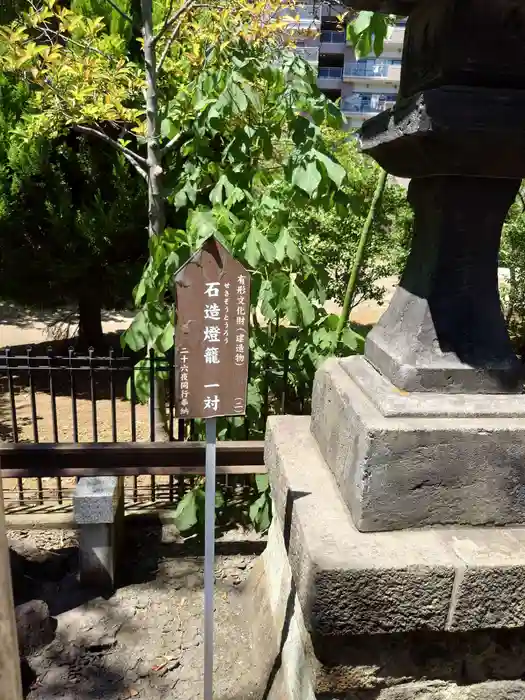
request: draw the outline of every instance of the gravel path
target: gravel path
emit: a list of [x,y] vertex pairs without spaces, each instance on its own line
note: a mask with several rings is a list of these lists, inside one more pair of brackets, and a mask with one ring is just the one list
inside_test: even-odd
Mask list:
[[[70,570],[60,581],[39,581],[33,596],[45,599],[58,621],[56,638],[48,647],[30,659],[30,665],[37,676],[27,700],[126,700],[133,698],[148,700],[195,700],[202,697],[203,649],[202,628],[203,606],[203,575],[202,544],[181,543],[169,531],[149,529],[134,529],[128,533],[125,551],[130,554],[121,586],[111,598],[92,597],[77,586],[75,572],[75,551],[71,549]],[[216,635],[215,700],[256,700],[256,679],[251,677],[252,658],[242,587],[258,553],[265,545],[254,533],[232,532],[218,540],[215,625]],[[50,544],[53,539],[42,533],[42,544]]]

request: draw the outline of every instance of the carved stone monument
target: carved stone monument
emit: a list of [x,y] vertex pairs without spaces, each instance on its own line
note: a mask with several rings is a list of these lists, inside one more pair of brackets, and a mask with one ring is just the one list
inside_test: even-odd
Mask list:
[[497,274],[502,223],[525,174],[525,3],[516,0],[353,0],[352,8],[408,14],[400,92],[396,106],[363,124],[361,146],[390,173],[411,179],[408,195],[416,216],[411,256],[391,305],[367,339],[365,356],[327,362],[316,375],[311,418],[282,417],[270,421],[265,452],[276,510],[268,546],[253,580],[259,615],[257,629],[276,641],[266,674],[265,699],[294,700],[525,700],[525,397],[522,392],[522,368],[512,350],[501,311]]

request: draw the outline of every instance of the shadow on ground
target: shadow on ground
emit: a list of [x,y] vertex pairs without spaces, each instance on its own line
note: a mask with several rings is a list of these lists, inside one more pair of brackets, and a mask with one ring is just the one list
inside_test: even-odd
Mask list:
[[[128,527],[123,548],[125,558],[118,589],[109,597],[81,589],[76,580],[76,557],[74,551],[54,552],[53,556],[63,557],[63,575],[56,580],[36,580],[26,595],[46,600],[58,620],[56,639],[42,651],[28,660],[36,678],[26,700],[126,700],[133,698],[142,700],[196,700],[202,698],[203,648],[202,626],[203,620],[203,543],[196,537],[184,543],[175,538],[169,529],[149,523],[146,527]],[[216,578],[216,697],[225,700],[257,700],[254,683],[250,683],[252,654],[242,588],[257,554],[264,548],[264,541],[253,534],[239,530],[224,534],[217,543]],[[53,560],[54,579],[59,569],[57,560]],[[32,574],[38,578],[36,567]],[[248,691],[239,693],[246,686]]]

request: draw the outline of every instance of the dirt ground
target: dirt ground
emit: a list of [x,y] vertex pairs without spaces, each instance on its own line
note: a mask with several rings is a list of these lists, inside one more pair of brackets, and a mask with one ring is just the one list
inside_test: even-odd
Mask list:
[[[115,594],[107,599],[80,589],[76,580],[75,541],[67,537],[62,543],[72,555],[70,569],[60,581],[35,581],[34,598],[45,599],[58,622],[55,641],[28,660],[35,677],[27,700],[175,700],[195,700],[202,697],[203,657],[203,575],[202,544],[187,542],[182,544],[168,531],[149,527],[128,531],[125,549],[127,558],[121,584]],[[254,672],[245,598],[241,591],[256,557],[264,547],[264,542],[254,533],[235,531],[222,536],[217,543],[215,613],[215,700],[255,700],[259,697]],[[53,537],[64,536],[56,533],[31,533],[31,544],[53,546]]]

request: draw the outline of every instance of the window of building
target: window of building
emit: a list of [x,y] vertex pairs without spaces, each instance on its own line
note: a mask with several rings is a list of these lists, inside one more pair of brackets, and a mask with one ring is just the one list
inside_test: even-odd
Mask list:
[[383,111],[391,106],[395,103],[396,95],[387,93],[371,93],[355,92],[344,98],[341,106],[343,111],[347,112],[362,113],[374,113]]

